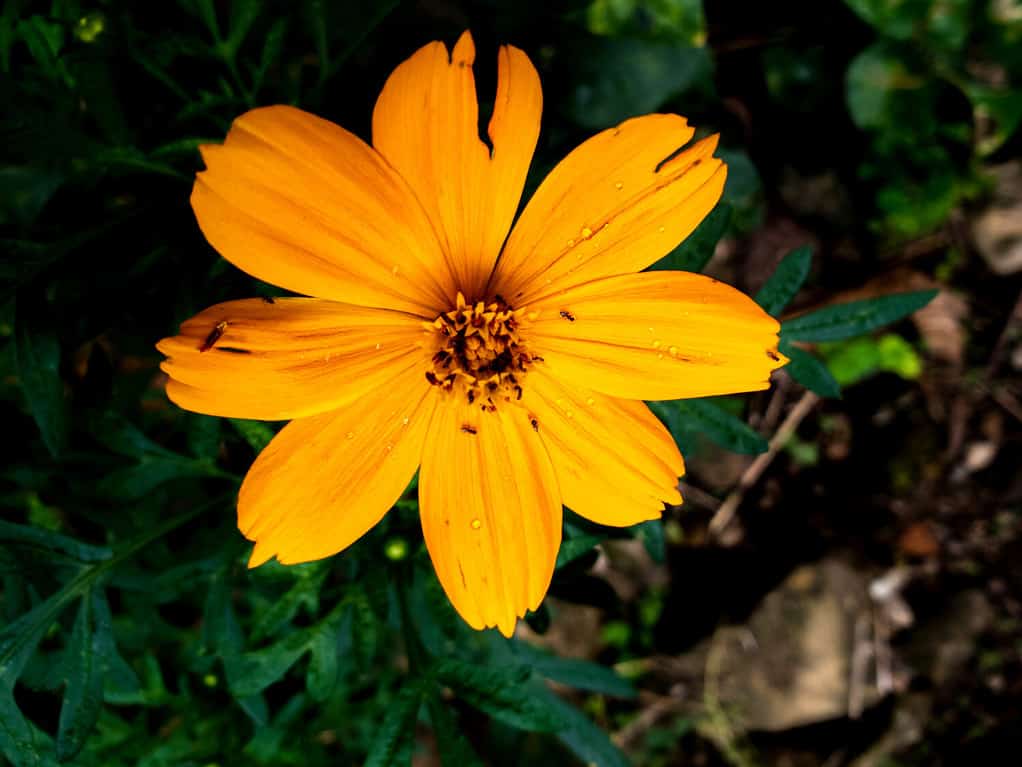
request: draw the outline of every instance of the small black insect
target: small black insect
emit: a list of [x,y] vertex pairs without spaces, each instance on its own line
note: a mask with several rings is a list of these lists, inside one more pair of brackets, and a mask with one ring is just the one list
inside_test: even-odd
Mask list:
[[461,431],[473,435],[477,434],[477,429],[473,426],[469,424],[463,424],[461,427]]
[[268,304],[273,304],[275,303],[275,299],[273,297],[265,296],[263,298],[262,296],[262,301]]
[[228,325],[227,321],[225,320],[217,323],[209,333],[204,341],[199,348],[199,352],[207,352],[218,342],[223,335]]
[[539,423],[536,417],[530,415],[530,423],[534,431],[539,432]]
[[769,359],[779,362],[781,358],[777,353],[771,350],[767,350],[766,353]]
[[561,310],[559,313],[560,317],[569,321],[570,322],[575,322],[576,318],[573,313],[567,310]]

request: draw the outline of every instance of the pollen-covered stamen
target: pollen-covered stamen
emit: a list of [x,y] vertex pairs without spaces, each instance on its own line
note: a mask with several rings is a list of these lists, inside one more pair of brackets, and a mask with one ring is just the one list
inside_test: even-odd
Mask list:
[[434,322],[425,324],[435,346],[431,367],[425,374],[429,383],[455,395],[465,397],[470,404],[478,404],[483,411],[495,411],[501,401],[516,401],[522,399],[524,378],[532,364],[539,359],[525,350],[520,333],[527,319],[523,310],[513,310],[499,295],[488,302],[480,301],[471,306],[459,291],[455,308],[441,315]]

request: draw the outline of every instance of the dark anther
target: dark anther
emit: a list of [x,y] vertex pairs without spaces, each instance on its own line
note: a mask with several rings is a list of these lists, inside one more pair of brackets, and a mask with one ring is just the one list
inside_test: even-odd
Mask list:
[[521,400],[523,395],[523,390],[521,386],[517,386],[513,387],[516,394],[516,400]]
[[576,318],[573,313],[567,310],[561,310],[559,313],[560,317],[569,321],[570,322],[575,322]]
[[252,353],[252,351],[248,349],[238,348],[237,347],[219,346],[216,351],[223,352],[227,352],[229,353],[246,355]]
[[425,374],[426,380],[432,385],[436,386],[440,385],[440,382],[436,375],[431,371],[427,371]]
[[227,321],[225,320],[217,323],[209,333],[205,340],[199,348],[199,352],[207,352],[212,348],[223,335],[228,325]]
[[469,389],[468,392],[467,396],[469,404],[475,403],[474,402],[475,398],[475,394],[473,390]]

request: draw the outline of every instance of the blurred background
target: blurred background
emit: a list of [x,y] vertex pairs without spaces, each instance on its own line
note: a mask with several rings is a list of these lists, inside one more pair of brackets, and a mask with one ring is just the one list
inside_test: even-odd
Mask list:
[[[0,14],[0,411],[5,459],[0,471],[0,673],[13,657],[25,668],[0,687],[0,762],[107,765],[386,764],[582,764],[690,765],[872,767],[1009,763],[1022,743],[1022,301],[1022,4],[1015,0],[562,0],[504,2],[197,0],[150,2],[4,0]],[[492,109],[498,44],[523,47],[541,73],[546,110],[529,188],[585,137],[635,114],[673,110],[721,140],[730,173],[721,215],[697,233],[708,243],[706,271],[754,294],[788,252],[809,245],[814,255],[808,280],[786,314],[893,292],[940,288],[936,299],[912,318],[867,336],[810,347],[844,390],[840,398],[817,398],[782,372],[769,392],[717,401],[729,422],[665,415],[687,456],[686,504],[636,531],[599,530],[572,516],[550,597],[511,648],[585,717],[552,736],[529,731],[531,698],[502,693],[487,707],[440,696],[403,721],[411,737],[381,756],[381,723],[403,700],[412,642],[432,654],[500,660],[499,638],[467,632],[444,603],[423,551],[412,491],[379,528],[344,555],[312,565],[244,570],[248,546],[234,527],[233,492],[275,425],[196,416],[168,404],[153,344],[189,315],[222,300],[275,293],[220,259],[202,239],[187,201],[201,143],[221,141],[234,117],[257,104],[294,103],[368,138],[372,104],[391,69],[430,39],[452,43],[466,27],[475,34],[481,112]],[[403,636],[395,594],[406,583],[418,639]],[[103,669],[99,684],[79,678],[89,663]]]

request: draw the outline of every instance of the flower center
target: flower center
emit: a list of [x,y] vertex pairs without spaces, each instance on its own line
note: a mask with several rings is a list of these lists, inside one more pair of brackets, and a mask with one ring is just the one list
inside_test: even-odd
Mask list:
[[527,352],[520,337],[522,326],[527,322],[523,310],[514,310],[499,296],[488,302],[480,301],[470,306],[459,291],[456,307],[425,324],[437,351],[432,357],[432,368],[426,372],[426,380],[443,391],[466,397],[470,404],[478,404],[483,411],[494,412],[501,401],[510,402],[522,399],[522,386],[528,370],[533,362],[542,359]]

